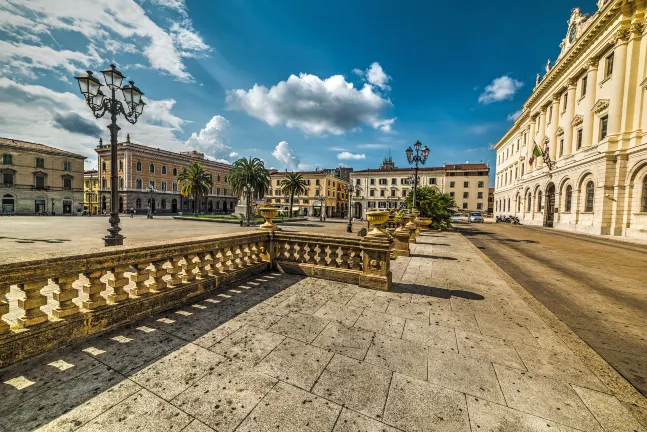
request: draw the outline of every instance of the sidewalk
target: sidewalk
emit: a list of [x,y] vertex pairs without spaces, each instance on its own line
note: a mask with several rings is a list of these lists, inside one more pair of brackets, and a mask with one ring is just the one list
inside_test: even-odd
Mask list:
[[413,256],[393,261],[393,292],[377,292],[341,283],[277,273],[261,275],[174,310],[121,329],[0,370],[0,430],[88,430],[277,431],[561,431],[646,431],[626,408],[641,413],[629,400],[636,395],[618,392],[618,376],[592,372],[581,358],[591,353],[573,352],[570,344],[552,330],[544,311],[535,314],[523,292],[510,285],[459,233],[425,233],[412,248]]

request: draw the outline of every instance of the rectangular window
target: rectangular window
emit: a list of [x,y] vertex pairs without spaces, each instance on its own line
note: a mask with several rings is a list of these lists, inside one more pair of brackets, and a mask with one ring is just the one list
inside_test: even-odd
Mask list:
[[3,184],[6,185],[13,185],[13,173],[11,172],[4,172],[3,175]]
[[434,185],[437,184],[437,179],[435,178],[430,178],[430,184]]
[[470,187],[469,186],[469,182],[464,182],[464,188]]
[[484,181],[479,181],[478,184],[478,188],[483,188],[484,186]]
[[553,107],[552,104],[549,108],[549,114],[548,123],[550,123],[552,118]]
[[375,185],[375,179],[371,178],[373,179],[370,179],[370,185]]
[[44,189],[45,187],[45,177],[43,176],[36,176],[35,180],[36,182],[36,188],[40,189]]
[[606,115],[600,119],[600,140],[604,140],[607,136],[608,120],[608,116]]
[[358,179],[356,179],[356,185],[361,185],[361,181],[358,177]]
[[370,196],[373,197],[375,196],[375,191],[373,190],[370,191]]
[[64,165],[63,170],[66,171],[70,171],[72,170],[71,166],[71,162],[69,161],[64,161]]
[[36,167],[39,168],[44,168],[44,159],[42,158],[36,158]]
[[455,187],[455,183],[456,182],[452,181],[450,183],[450,188],[454,188]]
[[612,77],[611,76],[613,72],[614,54],[614,53],[612,53],[606,58],[605,77],[606,78]]
[[577,146],[577,150],[581,149],[583,142],[583,129],[578,129],[577,132],[577,142],[576,140]]
[[385,191],[383,190],[380,191],[380,196],[383,197],[385,196]]
[[396,178],[392,178],[391,180],[391,184],[393,185],[397,185],[397,180]]
[[477,210],[482,210],[483,208],[483,207],[482,203],[477,203]]
[[567,108],[568,102],[568,93],[566,93],[564,94],[563,103],[563,108],[562,112],[565,112]]
[[467,209],[468,207],[468,203],[463,203],[462,206],[463,209]]
[[394,197],[396,196],[396,191],[397,190],[393,189],[391,191],[391,196]]
[[280,186],[280,180],[277,179],[276,181],[276,185],[279,186]]
[[456,196],[455,195],[455,192],[451,192],[448,194],[452,197]]
[[483,192],[478,192],[477,195],[477,199],[483,199]]
[[559,155],[562,156],[563,154],[564,143],[564,139],[560,139],[560,146]]
[[13,164],[12,159],[12,155],[10,154],[3,154],[3,164]]
[[72,188],[72,179],[70,178],[64,178],[63,181],[63,188],[66,190],[71,190]]
[[588,76],[584,76],[581,81],[582,82],[581,97],[582,98],[586,96],[587,90]]
[[403,191],[402,189],[402,197],[406,197],[408,193],[408,190],[404,189]]
[[90,181],[86,181],[85,183],[85,187],[88,188],[90,187]]

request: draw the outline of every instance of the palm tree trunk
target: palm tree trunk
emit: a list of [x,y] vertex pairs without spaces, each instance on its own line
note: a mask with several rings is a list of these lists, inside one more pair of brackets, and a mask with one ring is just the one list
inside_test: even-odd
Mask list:
[[294,196],[294,192],[292,192],[290,196],[290,205],[289,214],[289,218],[292,218],[293,214],[293,206]]

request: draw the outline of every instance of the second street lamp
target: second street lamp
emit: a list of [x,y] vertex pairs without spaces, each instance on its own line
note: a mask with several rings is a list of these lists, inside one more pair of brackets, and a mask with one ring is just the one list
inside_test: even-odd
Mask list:
[[415,167],[413,183],[414,184],[413,191],[413,199],[412,208],[415,209],[416,207],[416,197],[418,181],[418,177],[419,163],[424,165],[426,162],[430,153],[430,149],[426,146],[421,149],[422,145],[419,140],[414,144],[415,152],[414,156],[414,151],[411,147],[407,148],[406,153],[407,159],[410,165],[415,163]]
[[[117,115],[121,113],[129,123],[135,124],[138,118],[143,112],[145,104],[141,98],[144,94],[135,86],[133,81],[129,81],[128,85],[121,87],[122,82],[125,77],[117,70],[115,65],[111,64],[109,68],[103,70],[104,81],[110,92],[108,97],[101,91],[102,83],[89,71],[75,78],[78,82],[80,91],[84,96],[87,104],[97,119],[102,117],[109,112],[111,120],[109,125],[111,149],[110,206],[110,223],[109,234],[104,237],[105,246],[123,245],[124,236],[120,234],[121,229],[119,225],[120,221],[118,210],[118,178],[117,139],[120,128],[117,124]],[[124,104],[117,99],[117,90],[121,90],[124,100]]]
[[350,183],[345,186],[345,189],[348,194],[348,217],[347,232],[350,233],[352,232],[352,195],[355,191],[356,190],[354,186]]

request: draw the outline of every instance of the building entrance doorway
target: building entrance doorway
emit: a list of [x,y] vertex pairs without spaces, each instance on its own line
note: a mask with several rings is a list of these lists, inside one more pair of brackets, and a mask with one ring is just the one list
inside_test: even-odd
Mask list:
[[45,200],[41,199],[37,199],[36,201],[35,199],[35,214],[39,214],[38,215],[42,214],[46,211],[45,206]]
[[68,200],[64,200],[63,203],[63,214],[67,215],[71,215],[72,213],[72,201]]
[[15,211],[15,201],[13,196],[9,194],[7,194],[3,196],[2,201],[2,214],[5,215],[13,215]]
[[555,186],[551,183],[548,187],[546,191],[546,195],[545,197],[546,201],[545,205],[544,226],[549,227],[554,227],[555,205]]
[[175,199],[173,199],[171,203],[171,209],[172,213],[177,213],[178,207],[177,200]]

